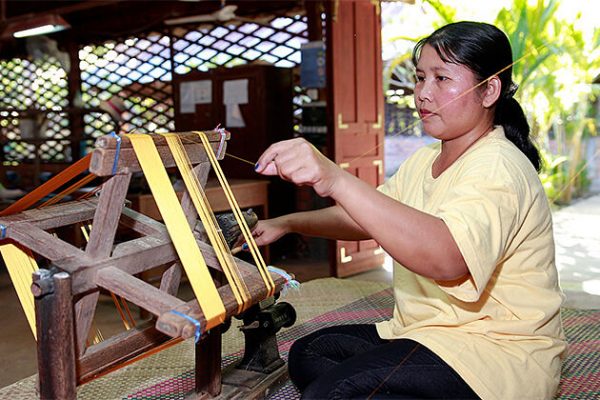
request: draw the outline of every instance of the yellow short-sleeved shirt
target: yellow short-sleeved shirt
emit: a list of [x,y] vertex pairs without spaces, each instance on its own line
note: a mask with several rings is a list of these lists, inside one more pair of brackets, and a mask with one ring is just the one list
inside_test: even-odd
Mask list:
[[421,149],[401,166],[397,173],[378,189],[384,193],[410,206],[438,217],[446,223],[466,262],[470,273],[469,279],[458,282],[438,282],[411,272],[396,262],[394,268],[395,306],[393,319],[376,325],[380,336],[385,339],[410,338],[431,349],[456,370],[482,399],[550,399],[556,392],[560,378],[561,362],[566,346],[560,319],[560,306],[564,298],[558,284],[550,209],[536,171],[521,151],[505,138],[502,127],[498,127],[476,143],[436,179],[432,177],[432,164],[440,150],[440,143]]

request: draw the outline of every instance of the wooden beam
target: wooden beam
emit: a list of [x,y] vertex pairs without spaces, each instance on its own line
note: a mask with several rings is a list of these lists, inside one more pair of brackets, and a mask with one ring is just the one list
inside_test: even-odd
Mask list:
[[111,337],[89,348],[85,355],[80,358],[78,362],[78,384],[84,383],[104,372],[147,351],[152,349],[158,345],[171,339],[170,337],[157,331],[154,326],[154,322],[146,322],[134,328]]
[[[196,326],[191,322],[171,312],[167,312],[159,316],[156,325],[158,330],[172,337],[180,337],[187,339],[195,336]],[[258,271],[256,271],[256,276],[244,278],[250,294],[250,303],[255,304],[265,299],[268,293],[264,283],[260,277]],[[206,321],[197,301],[192,300],[174,310],[185,314],[200,322],[203,334],[206,327]],[[237,315],[238,304],[228,284],[217,289],[226,309],[226,317]],[[285,279],[279,275],[275,274],[271,274],[276,286],[277,293],[285,283]]]
[[95,213],[88,243],[86,247],[86,253],[93,258],[106,257],[110,256],[112,249],[125,199],[131,178],[131,174],[115,175],[104,183],[101,190],[98,206]]
[[[53,262],[55,261],[69,259],[73,261],[75,259],[80,263],[86,263],[89,259],[83,251],[68,243],[27,222],[17,224],[19,226],[12,226],[7,231],[7,238],[13,239],[20,244],[47,259]],[[74,268],[64,269],[69,272],[73,272]]]
[[[95,283],[95,276],[101,268],[113,266],[133,275],[140,273],[159,266],[176,262],[179,258],[169,236],[148,236],[117,245],[111,258],[99,260],[88,260],[84,262],[80,259],[70,258],[56,261],[55,264],[61,269],[73,271],[73,294],[79,294],[92,290],[97,287]],[[197,242],[208,266],[217,270],[222,270],[213,248],[204,242],[198,241]],[[242,260],[235,259],[242,277],[248,276],[257,271],[257,267]]]
[[122,213],[120,221],[121,225],[129,228],[143,235],[149,236],[158,235],[163,235],[168,233],[164,224],[149,217],[143,214],[126,207],[122,211]]
[[176,296],[178,291],[181,280],[182,274],[182,265],[178,262],[172,265],[163,273],[162,278],[160,284],[160,290],[170,294]]
[[75,327],[76,353],[80,358],[85,352],[86,348],[91,329],[100,292],[98,289],[92,292],[85,294],[75,302]]
[[[95,141],[96,148],[103,149],[114,149],[118,146],[122,149],[126,149],[133,148],[130,139],[126,136],[122,136],[120,145],[117,144],[118,142],[116,138],[111,136],[101,136]],[[179,132],[178,135],[181,139],[184,145],[201,144],[203,143],[197,133],[189,131],[190,132]],[[205,135],[209,141],[218,145],[221,139],[221,135],[219,132],[211,130],[204,130]],[[166,139],[160,135],[153,135],[153,140],[157,147],[168,147]],[[230,140],[230,133],[226,131],[225,141]]]
[[157,237],[147,236],[120,245],[120,249],[127,244],[128,252],[115,253],[119,246],[113,252],[113,256],[109,258],[82,263],[81,260],[66,259],[55,262],[59,268],[66,269],[77,269],[73,274],[73,291],[75,295],[96,289],[95,276],[100,269],[104,267],[115,266],[130,274],[135,274],[163,265],[172,263],[176,261],[178,257],[169,238],[167,237]]
[[[96,149],[93,154],[90,164],[90,172],[98,176],[110,176],[118,174],[135,173],[142,171],[134,151],[131,147],[118,150],[118,152],[114,149]],[[204,146],[197,144],[194,144],[185,146],[192,164],[204,163],[209,161],[207,156],[204,152]],[[168,148],[160,145],[157,149],[165,167],[171,168],[176,166],[174,159]],[[118,154],[117,167],[114,169],[115,158]],[[213,147],[218,147],[218,144]]]
[[92,219],[98,204],[98,199],[87,199],[85,200],[77,200],[45,207],[40,209],[33,209],[0,218],[0,223],[4,224],[8,227],[13,225],[17,227],[19,223],[28,223],[44,230],[47,230],[70,225]]
[[[125,136],[122,136],[118,152],[116,138],[112,137],[101,137],[97,139],[96,144],[97,148],[95,149],[90,162],[90,172],[98,176],[109,176],[117,174],[141,172],[141,168],[138,161],[129,139]],[[193,133],[181,133],[181,138],[192,165],[209,162],[208,158],[197,134]],[[176,166],[175,162],[164,137],[157,135],[153,136],[157,149],[165,167],[170,168]],[[211,144],[212,150],[216,153],[220,145],[220,134],[212,131],[206,131],[207,136]],[[222,159],[224,155],[226,142],[230,134],[227,133],[221,154],[216,154]]]
[[98,286],[108,290],[118,296],[122,297],[157,316],[176,308],[185,304],[183,301],[117,268],[111,267],[100,269],[96,277],[96,282]]

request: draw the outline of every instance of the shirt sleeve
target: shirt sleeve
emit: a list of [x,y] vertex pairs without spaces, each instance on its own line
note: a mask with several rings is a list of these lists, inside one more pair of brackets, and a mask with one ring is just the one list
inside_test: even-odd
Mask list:
[[500,265],[512,238],[514,237],[519,213],[519,203],[515,183],[504,168],[500,167],[487,174],[477,170],[460,177],[459,183],[452,188],[436,215],[446,223],[466,263],[470,273],[470,278],[454,286],[440,285],[441,289],[462,301],[473,302],[478,300],[488,284],[496,269]]

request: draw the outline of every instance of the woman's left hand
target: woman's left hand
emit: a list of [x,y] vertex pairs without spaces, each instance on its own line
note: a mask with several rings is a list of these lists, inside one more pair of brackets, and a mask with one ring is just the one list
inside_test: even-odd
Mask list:
[[335,185],[345,173],[337,165],[326,157],[311,144],[301,137],[289,140],[278,142],[270,146],[260,157],[255,167],[256,172],[265,175],[278,175],[283,179],[299,185],[305,185],[312,186],[318,195],[325,197],[332,196],[335,190]]

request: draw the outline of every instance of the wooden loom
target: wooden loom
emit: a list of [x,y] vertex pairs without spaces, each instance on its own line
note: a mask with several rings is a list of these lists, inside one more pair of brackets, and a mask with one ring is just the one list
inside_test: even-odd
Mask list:
[[[248,289],[252,306],[241,315],[245,323],[246,351],[242,368],[228,377],[223,377],[221,370],[221,335],[224,330],[222,324],[206,331],[207,322],[197,300],[186,302],[176,297],[182,276],[182,270],[178,255],[164,224],[126,207],[126,196],[132,174],[140,172],[141,168],[129,140],[106,136],[98,139],[90,163],[89,171],[99,177],[107,177],[98,198],[73,201],[1,217],[0,222],[5,228],[0,244],[11,243],[29,250],[49,263],[49,269],[41,269],[34,273],[32,288],[35,299],[40,397],[44,399],[75,399],[77,385],[87,381],[170,341],[193,338],[198,332],[197,320],[202,328],[202,339],[196,342],[196,386],[190,398],[230,397],[259,398],[269,386],[284,379],[286,370],[276,348],[275,334],[281,327],[293,324],[296,313],[285,303],[275,304],[255,266],[238,259],[235,262]],[[156,316],[143,324],[94,345],[88,345],[94,313],[101,289],[108,290]],[[203,187],[206,183],[210,167],[206,151],[195,133],[181,134],[194,172]],[[47,232],[57,228],[88,223],[93,225],[87,244],[83,250]],[[197,244],[216,281],[223,282],[220,266],[213,247],[198,238]],[[216,284],[228,318],[239,313],[239,306],[228,284]],[[205,132],[213,151],[222,159],[228,137],[221,132]],[[174,159],[163,137],[156,135],[153,139],[165,167],[174,167]],[[198,215],[186,190],[180,203],[188,222],[193,228]],[[166,266],[158,288],[134,276]],[[121,226],[135,233],[135,238],[118,242],[114,241]],[[286,282],[279,274],[271,273],[277,294]],[[256,329],[258,325],[269,326],[265,329]],[[181,313],[193,319],[181,318]],[[222,385],[223,380],[232,385]]]

